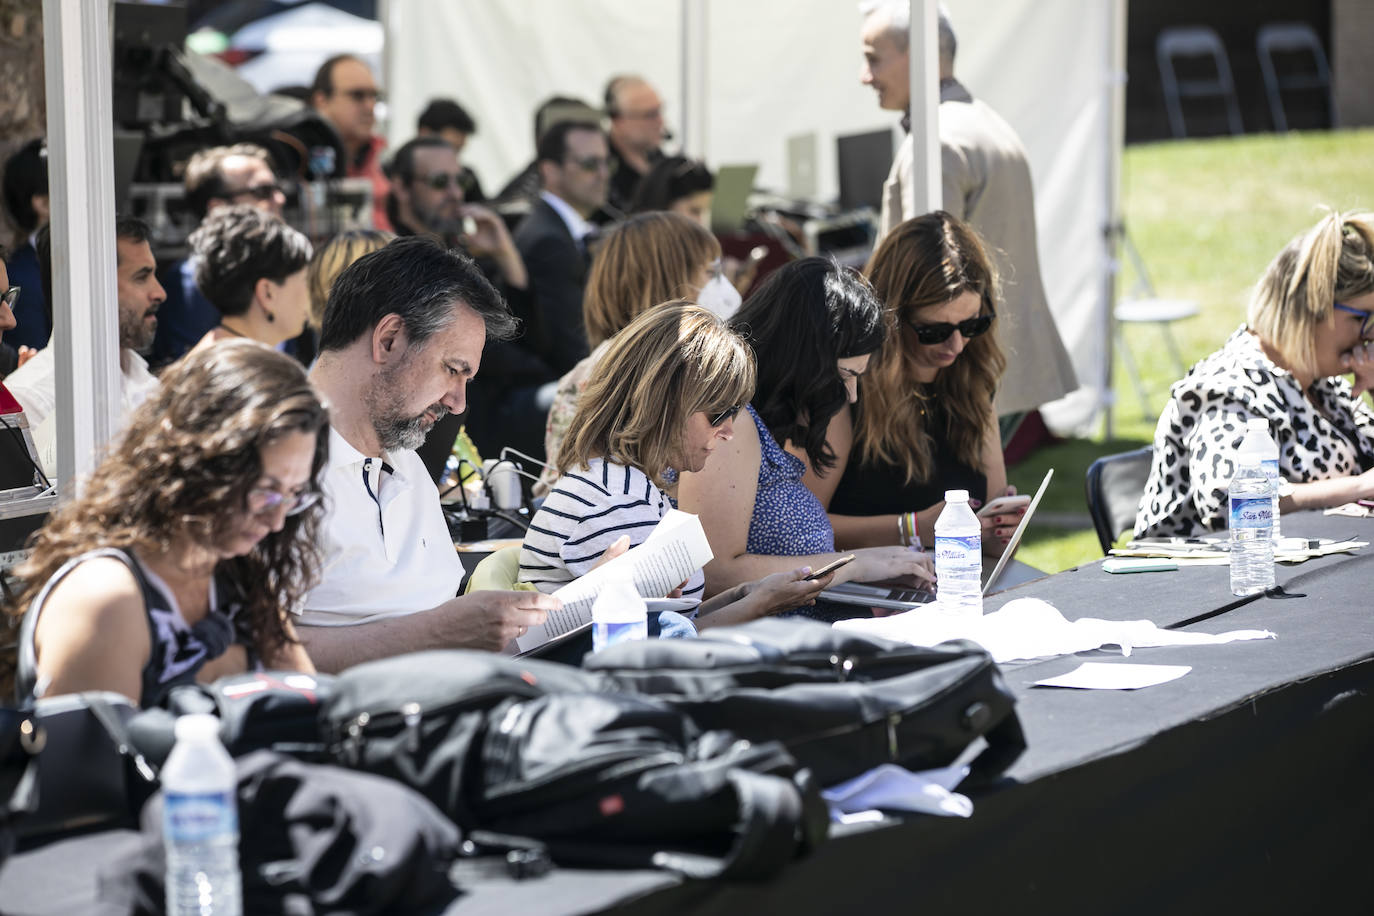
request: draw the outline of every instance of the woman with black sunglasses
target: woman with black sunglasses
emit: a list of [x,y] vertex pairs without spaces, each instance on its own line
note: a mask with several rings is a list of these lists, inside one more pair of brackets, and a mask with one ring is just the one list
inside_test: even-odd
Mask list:
[[122,435],[86,481],[83,492],[56,511],[34,538],[31,557],[17,570],[25,589],[7,611],[22,618],[17,661],[18,695],[24,699],[93,690],[113,690],[144,706],[156,705],[173,687],[257,667],[312,671],[311,661],[296,639],[288,616],[318,575],[319,475],[327,459],[327,412],[298,362],[253,341],[227,341],[193,351],[167,370],[157,391],[135,412]]
[[861,382],[857,409],[842,412],[831,425],[827,440],[842,460],[835,474],[808,477],[808,483],[828,506],[838,545],[851,548],[887,544],[930,544],[946,490],[965,489],[983,524],[983,552],[996,556],[1002,552],[1028,502],[1008,488],[993,397],[1006,362],[996,336],[997,277],[988,252],[973,229],[943,210],[903,222],[885,237],[865,269],[891,329],[889,344],[875,356]]

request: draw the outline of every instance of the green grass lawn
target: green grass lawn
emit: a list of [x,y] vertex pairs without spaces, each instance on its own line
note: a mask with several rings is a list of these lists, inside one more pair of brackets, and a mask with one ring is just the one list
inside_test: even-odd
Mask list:
[[[1167,142],[1128,147],[1123,160],[1123,215],[1128,230],[1148,269],[1158,296],[1194,299],[1203,306],[1200,316],[1174,324],[1173,331],[1187,365],[1216,349],[1243,319],[1248,293],[1274,255],[1294,236],[1318,221],[1325,207],[1341,210],[1374,209],[1374,176],[1368,165],[1374,158],[1374,129],[1364,129]],[[1118,403],[1113,418],[1113,439],[1076,439],[1042,449],[1009,471],[1009,480],[1024,492],[1033,492],[1048,466],[1057,471],[1039,511],[1064,516],[1081,515],[1081,524],[1060,529],[1034,522],[1017,558],[1052,573],[1099,558],[1102,553],[1087,517],[1083,482],[1086,469],[1094,458],[1147,444],[1153,439],[1154,419],[1144,420],[1134,391],[1119,360],[1113,378]],[[1149,391],[1153,415],[1161,409],[1176,374],[1155,326],[1127,328],[1127,337]],[[1121,279],[1120,289],[1129,290],[1136,280],[1128,265]]]

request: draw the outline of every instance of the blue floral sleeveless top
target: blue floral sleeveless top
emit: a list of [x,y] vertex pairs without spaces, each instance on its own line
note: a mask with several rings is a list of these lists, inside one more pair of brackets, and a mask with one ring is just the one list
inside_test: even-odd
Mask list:
[[817,497],[801,482],[805,467],[802,461],[782,448],[752,406],[745,407],[757,427],[761,454],[757,491],[747,542],[747,552],[752,554],[799,556],[834,552],[833,531],[826,512]]

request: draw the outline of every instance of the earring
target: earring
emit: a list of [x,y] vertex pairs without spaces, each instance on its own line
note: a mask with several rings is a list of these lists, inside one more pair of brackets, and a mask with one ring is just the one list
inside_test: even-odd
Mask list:
[[271,323],[275,321],[275,317],[273,312],[269,310],[264,309],[265,316],[267,321]]

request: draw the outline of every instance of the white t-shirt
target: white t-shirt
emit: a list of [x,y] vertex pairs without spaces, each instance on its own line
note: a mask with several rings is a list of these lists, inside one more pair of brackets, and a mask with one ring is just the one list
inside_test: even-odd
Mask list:
[[[56,471],[55,366],[54,347],[50,345],[41,350],[21,367],[5,379],[6,386],[23,407],[26,418],[33,432],[35,448],[44,471],[50,475]],[[135,351],[125,350],[121,352],[121,420],[126,419],[156,388],[160,381],[149,371],[147,362]]]
[[375,457],[363,455],[332,428],[329,433],[329,464],[323,478],[326,512],[321,540],[324,554],[321,582],[306,596],[298,623],[308,626],[346,626],[425,611],[455,596],[465,573],[443,517],[437,489],[417,453],[404,449]]

